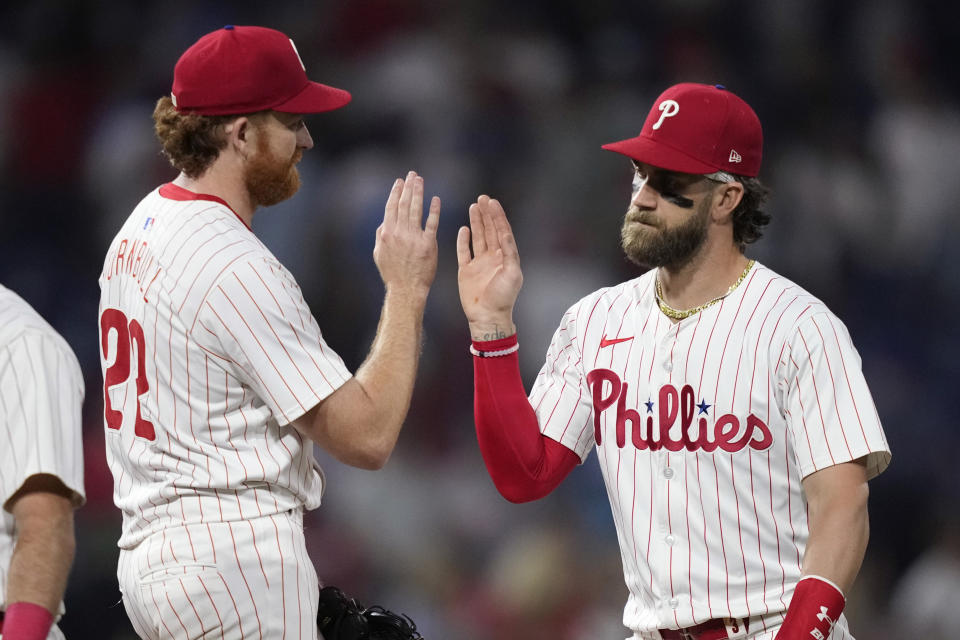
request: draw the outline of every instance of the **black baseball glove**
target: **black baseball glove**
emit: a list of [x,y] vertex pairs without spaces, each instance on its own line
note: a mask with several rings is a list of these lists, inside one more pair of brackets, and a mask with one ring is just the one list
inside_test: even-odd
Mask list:
[[424,640],[413,621],[405,615],[394,613],[380,606],[365,607],[354,599],[347,597],[339,588],[328,586],[320,590],[318,609],[318,627],[323,635],[324,640]]

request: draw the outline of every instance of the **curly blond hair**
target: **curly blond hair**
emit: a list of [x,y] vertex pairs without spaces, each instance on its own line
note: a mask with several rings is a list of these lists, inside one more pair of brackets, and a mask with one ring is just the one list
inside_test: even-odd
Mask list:
[[164,96],[157,101],[153,114],[155,132],[162,146],[163,153],[168,159],[173,167],[192,178],[200,177],[212,164],[226,146],[227,140],[223,125],[239,116],[235,115],[225,116],[211,116],[192,114],[185,114],[178,112],[169,96]]

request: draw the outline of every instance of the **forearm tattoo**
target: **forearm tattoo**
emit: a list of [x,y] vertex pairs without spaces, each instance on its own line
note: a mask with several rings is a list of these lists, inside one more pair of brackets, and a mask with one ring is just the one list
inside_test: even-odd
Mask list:
[[497,325],[495,325],[492,332],[478,333],[472,336],[473,339],[479,341],[488,341],[500,339],[507,337],[507,334]]

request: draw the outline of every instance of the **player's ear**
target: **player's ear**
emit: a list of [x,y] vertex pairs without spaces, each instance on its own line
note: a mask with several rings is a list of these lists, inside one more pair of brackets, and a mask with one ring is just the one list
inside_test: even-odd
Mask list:
[[728,219],[742,200],[744,193],[744,186],[739,182],[721,183],[714,191],[713,195],[714,213],[715,217],[718,221]]
[[251,146],[253,125],[249,118],[245,116],[241,116],[223,126],[227,139],[227,144],[238,152],[241,156],[246,157]]

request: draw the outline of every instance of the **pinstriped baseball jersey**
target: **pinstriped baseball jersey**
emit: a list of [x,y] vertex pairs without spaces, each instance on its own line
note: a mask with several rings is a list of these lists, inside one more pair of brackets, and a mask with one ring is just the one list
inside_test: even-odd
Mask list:
[[629,595],[623,623],[638,633],[666,627],[688,627],[715,618],[756,616],[784,611],[799,577],[809,530],[801,480],[811,472],[866,456],[869,478],[881,472],[890,461],[889,449],[861,369],[860,359],[843,324],[816,298],[758,262],[741,285],[719,303],[675,324],[659,311],[654,294],[655,272],[587,296],[566,312],[530,396],[544,434],[575,451],[584,459],[595,446],[613,512]]
[[[84,501],[81,409],[84,393],[84,385],[80,367],[70,347],[22,298],[0,285],[0,505],[4,505],[29,477],[41,473],[57,476],[67,488],[74,492],[73,501],[77,507]],[[15,519],[6,509],[0,509],[0,609],[4,605],[9,566],[15,543]],[[61,637],[55,628],[50,637]]]
[[123,531],[118,545],[128,549],[162,528],[186,524],[240,520],[320,505],[324,476],[313,456],[312,445],[290,424],[351,377],[339,356],[326,343],[293,277],[223,201],[166,184],[143,198],[109,247],[100,280],[100,339],[108,462],[114,478],[114,500],[123,513]]

